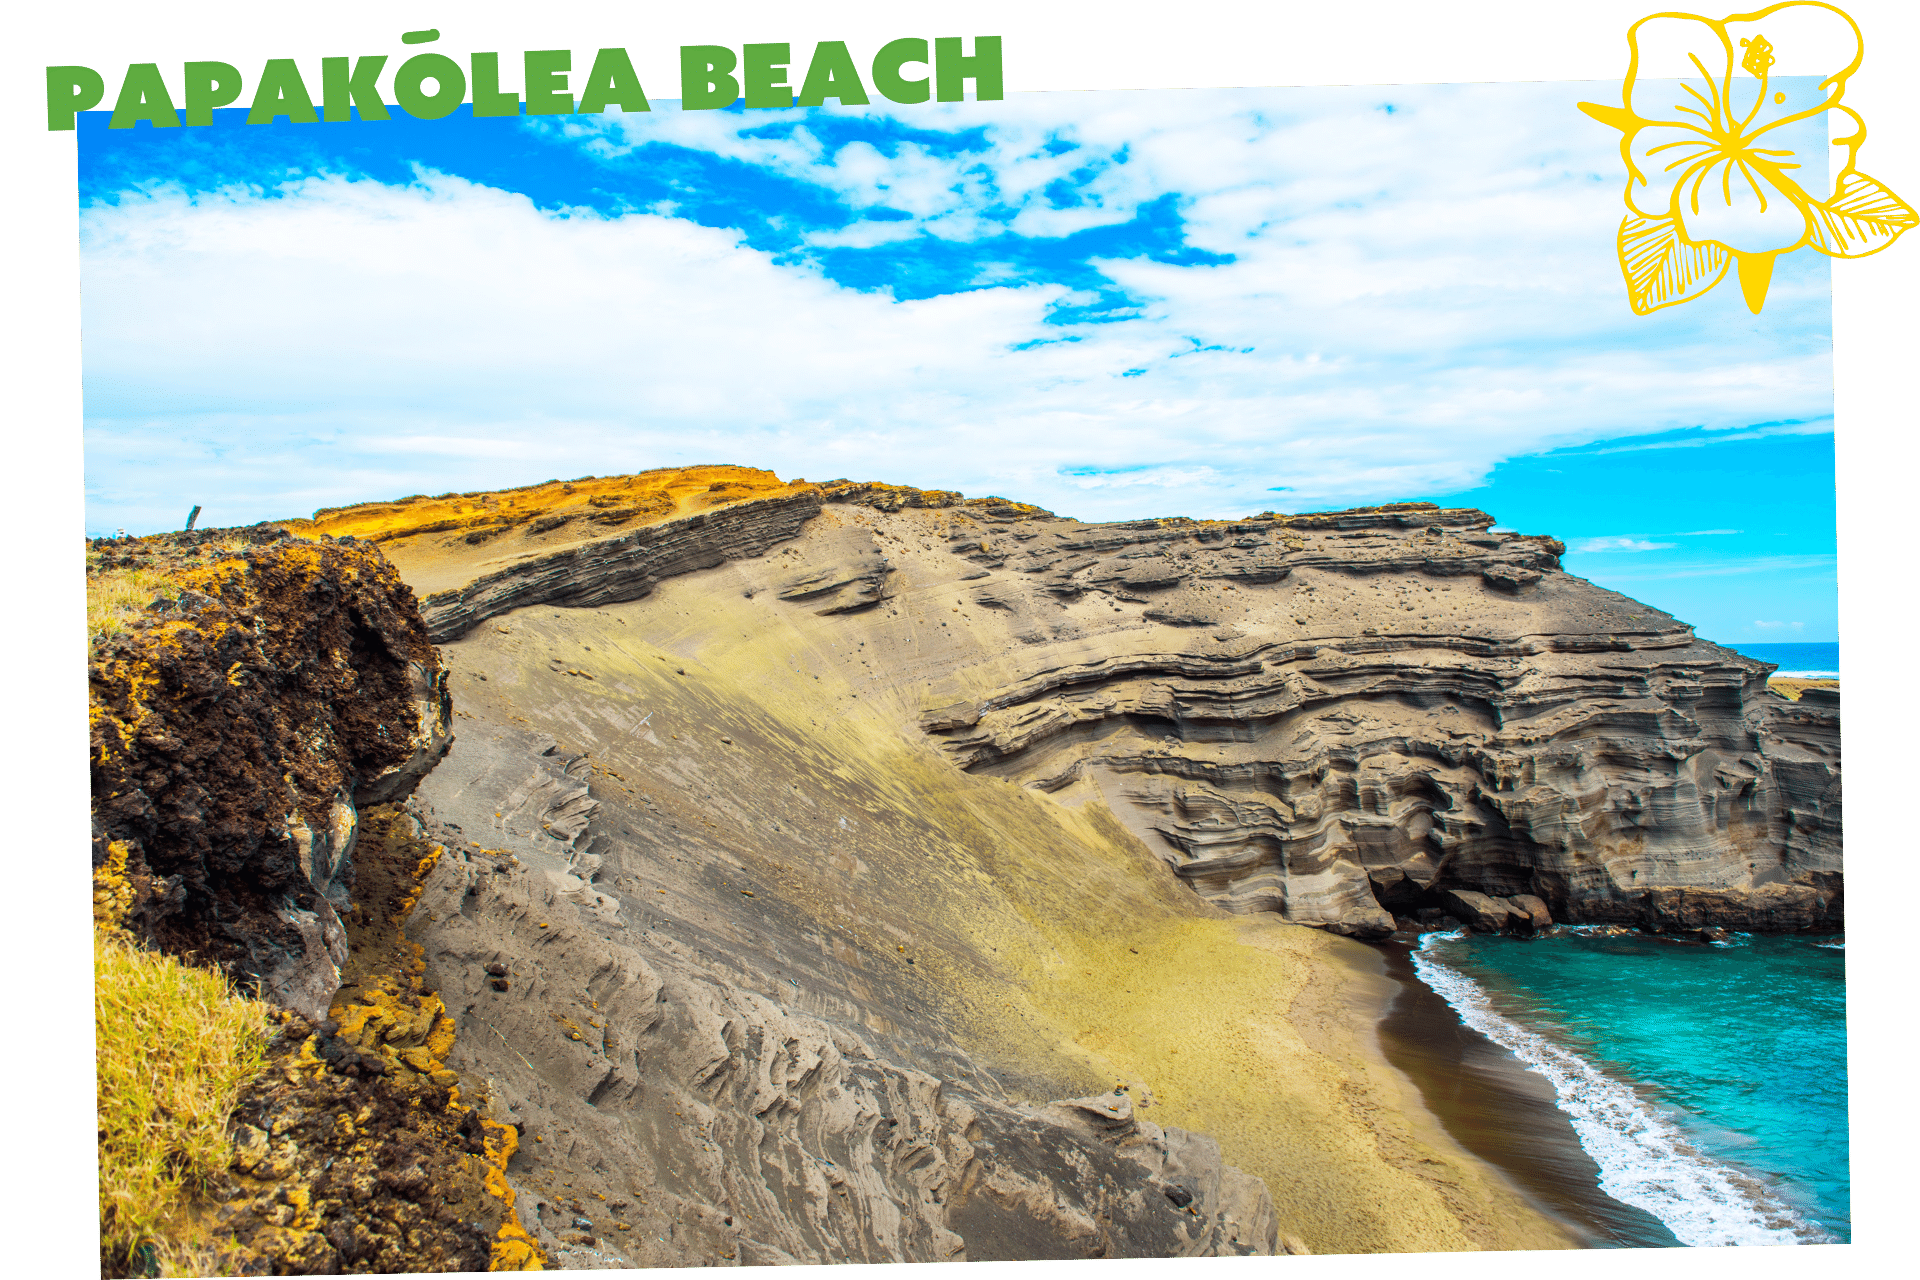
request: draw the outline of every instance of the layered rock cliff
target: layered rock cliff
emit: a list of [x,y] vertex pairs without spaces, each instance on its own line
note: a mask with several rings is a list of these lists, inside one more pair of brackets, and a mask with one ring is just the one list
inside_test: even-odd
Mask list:
[[[990,572],[968,591],[973,606],[1004,611],[1028,654],[984,691],[929,710],[922,722],[960,766],[1051,790],[1089,779],[1199,893],[1235,911],[1275,910],[1288,919],[1372,937],[1392,932],[1395,919],[1457,906],[1448,890],[1541,898],[1556,921],[1779,930],[1840,928],[1842,919],[1838,695],[1791,702],[1765,688],[1772,667],[1702,640],[1668,614],[1559,571],[1559,542],[1494,531],[1486,513],[1409,505],[1216,525],[1171,520],[1107,527],[1033,518],[975,520],[948,535],[952,553]],[[1089,655],[1082,627],[1062,628],[1075,601],[1149,624]]]
[[[469,494],[326,513],[328,528],[370,530],[423,597],[423,617],[447,653],[470,732],[418,797],[421,818],[456,852],[429,883],[430,922],[417,929],[434,978],[491,1031],[462,1041],[543,1143],[522,1147],[546,1247],[569,1265],[662,1264],[704,1252],[722,1260],[1051,1256],[1061,1237],[1029,1234],[1012,1253],[957,1225],[980,1193],[1035,1158],[979,1145],[1004,1106],[1040,1125],[1052,1099],[1117,1084],[1181,1128],[1212,1133],[1271,1190],[1278,1231],[1326,1248],[1486,1247],[1504,1239],[1491,1190],[1420,1179],[1443,1160],[1371,1164],[1366,1178],[1401,1176],[1404,1202],[1447,1205],[1433,1233],[1371,1222],[1331,1185],[1332,1119],[1309,1158],[1282,1131],[1276,1099],[1217,1085],[1240,1072],[1267,1084],[1290,1071],[1269,1045],[1208,1074],[1189,1035],[1165,1030],[1170,1000],[1209,1038],[1253,1014],[1178,979],[1192,960],[1133,968],[1177,920],[1303,924],[1358,937],[1452,922],[1531,931],[1574,919],[1666,926],[1831,927],[1839,912],[1837,716],[1769,694],[1765,666],[1699,640],[1671,616],[1564,574],[1554,540],[1494,532],[1488,514],[1415,505],[1313,515],[1089,525],[1014,502],[869,483],[808,484],[706,468],[542,486],[544,516],[499,530],[501,495]],[[1113,1221],[1077,1202],[1085,1186],[1049,1176],[1032,1196],[1062,1220]],[[619,527],[584,527],[601,504],[633,491],[667,495]],[[938,1107],[916,1110],[911,1089],[877,1080],[917,1072],[937,1083]],[[1284,936],[1249,932],[1217,972],[1219,991],[1236,990],[1247,942]],[[1131,1247],[1090,1229],[1066,1253]],[[1208,1221],[1250,1221],[1196,1198]],[[853,1116],[884,1117],[875,1146]],[[614,992],[654,992],[633,1009]],[[1220,1248],[1211,1231],[1180,1248]]]
[[[336,1077],[405,1070],[473,1100],[476,1127],[518,1139],[482,1145],[538,1249],[568,1267],[1559,1247],[1576,1238],[1454,1145],[1371,1046],[1378,960],[1351,938],[1456,923],[1529,932],[1576,920],[1669,928],[1836,928],[1842,916],[1837,694],[1772,695],[1766,666],[1696,638],[1683,622],[1562,572],[1556,541],[1496,532],[1486,513],[1413,504],[1316,515],[1089,524],[1002,499],[705,466],[323,511],[263,564],[329,556],[413,588],[417,621],[335,607],[311,585],[311,672],[288,652],[267,656],[288,699],[346,669],[374,696],[389,745],[360,763],[339,732],[289,736],[264,712],[248,738],[213,674],[249,673],[224,622],[160,686],[248,753],[306,763],[242,798],[270,816],[228,854],[197,792],[216,745],[189,759],[151,732],[101,730],[102,857],[126,856],[152,936],[211,937],[243,907],[278,948],[223,959],[291,1003],[304,987],[275,977],[295,955],[325,977],[325,904],[354,849],[321,831],[381,777],[419,779],[403,810],[379,810],[380,873],[408,908],[360,914],[375,881],[350,892],[349,928],[403,961],[373,974],[348,963],[314,1044]],[[145,639],[95,673],[114,725],[139,719]],[[360,1270],[380,1264],[382,1243],[316,1224],[290,1248]],[[209,868],[237,856],[274,886],[231,906]],[[283,930],[289,903],[322,921],[317,946]],[[451,691],[458,743],[421,776],[446,739],[439,691]],[[346,1206],[359,1173],[311,1183]]]
[[[523,559],[426,598],[424,612],[435,638],[453,639],[508,603],[577,606],[645,598],[665,576],[755,558],[782,541],[792,571],[761,589],[822,614],[860,613],[907,589],[952,593],[955,606],[1013,646],[872,673],[880,682],[910,681],[923,702],[919,723],[959,768],[1051,792],[1087,784],[1198,893],[1223,906],[1370,937],[1458,906],[1448,891],[1540,898],[1555,920],[1679,928],[1838,929],[1843,920],[1837,694],[1792,702],[1767,690],[1770,667],[1700,639],[1672,616],[1560,571],[1557,541],[1494,531],[1491,515],[1419,504],[1222,523],[1174,519],[1093,526],[1006,501],[836,481]],[[861,510],[857,537],[796,536],[825,503]]]

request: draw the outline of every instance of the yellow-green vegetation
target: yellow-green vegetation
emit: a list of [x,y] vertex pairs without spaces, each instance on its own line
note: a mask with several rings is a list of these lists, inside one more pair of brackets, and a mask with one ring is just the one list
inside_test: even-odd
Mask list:
[[244,541],[211,541],[183,547],[167,547],[156,539],[139,539],[123,544],[113,544],[119,551],[93,550],[87,555],[87,626],[90,646],[125,633],[131,620],[143,612],[155,599],[176,597],[182,585],[182,572],[214,563],[245,549]]
[[87,628],[90,643],[96,643],[124,632],[128,622],[157,597],[171,594],[173,579],[166,573],[144,568],[110,570],[89,575],[87,591]]
[[1774,677],[1767,683],[1770,690],[1794,701],[1798,701],[1806,689],[1814,687],[1826,687],[1837,688],[1840,681],[1829,679],[1807,679]]
[[223,976],[142,948],[117,930],[97,929],[95,945],[96,1040],[102,1256],[147,1274],[199,1274],[206,1246],[187,1216],[193,1197],[226,1167],[231,1152],[226,1125],[240,1087],[261,1070],[273,1020],[268,1005],[238,997]]
[[645,524],[783,492],[805,485],[805,481],[783,482],[771,471],[728,464],[652,470],[636,474],[549,481],[507,490],[412,497],[317,511],[312,520],[288,520],[281,523],[297,535],[349,535],[381,543],[431,533],[474,534],[465,541],[476,545],[512,527],[541,522],[550,530],[578,519],[578,527],[607,533],[636,521]]

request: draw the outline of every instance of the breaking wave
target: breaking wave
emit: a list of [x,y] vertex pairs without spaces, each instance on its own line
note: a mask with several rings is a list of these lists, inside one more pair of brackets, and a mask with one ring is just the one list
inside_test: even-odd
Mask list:
[[1625,1084],[1605,1074],[1581,1056],[1498,1013],[1479,984],[1426,954],[1431,944],[1460,934],[1428,934],[1411,958],[1421,979],[1452,1006],[1466,1024],[1505,1048],[1552,1083],[1559,1108],[1567,1114],[1581,1144],[1600,1168],[1600,1189],[1618,1201],[1644,1210],[1663,1222],[1683,1244],[1694,1246],[1771,1245],[1835,1242],[1836,1238],[1784,1205],[1755,1180],[1702,1154],[1687,1141],[1678,1128]]

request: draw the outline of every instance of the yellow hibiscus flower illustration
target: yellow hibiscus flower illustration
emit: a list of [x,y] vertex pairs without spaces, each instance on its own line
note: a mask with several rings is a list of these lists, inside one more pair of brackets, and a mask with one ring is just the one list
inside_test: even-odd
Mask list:
[[[1684,302],[1712,290],[1734,264],[1747,306],[1757,314],[1764,304],[1777,257],[1807,245],[1832,257],[1860,257],[1883,249],[1920,219],[1892,190],[1854,167],[1866,130],[1861,117],[1840,103],[1848,79],[1860,66],[1863,50],[1860,29],[1844,11],[1816,0],[1789,0],[1755,12],[1714,20],[1690,14],[1662,13],[1641,19],[1629,29],[1630,60],[1620,108],[1581,102],[1582,111],[1622,133],[1621,151],[1629,173],[1625,196],[1629,211],[1618,231],[1618,252],[1632,308],[1639,315]],[[1855,127],[1830,145],[1845,148],[1845,161],[1828,184],[1822,124],[1825,112],[1840,112]],[[1771,72],[1782,54],[1798,66],[1838,68],[1809,90],[1806,78],[1774,82]]]

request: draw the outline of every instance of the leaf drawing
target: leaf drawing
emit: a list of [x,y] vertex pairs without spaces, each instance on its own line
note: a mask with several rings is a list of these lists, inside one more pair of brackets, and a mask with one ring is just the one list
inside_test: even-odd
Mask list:
[[1843,175],[1832,200],[1811,205],[1812,223],[1809,244],[1830,256],[1848,258],[1865,256],[1885,248],[1904,231],[1920,223],[1920,215],[1883,184],[1869,176],[1854,171]]
[[1650,218],[1630,214],[1621,223],[1618,235],[1618,250],[1633,312],[1641,315],[1700,296],[1715,286],[1726,273],[1732,256],[1724,246],[1713,242],[1690,244],[1681,240],[1674,217]]

